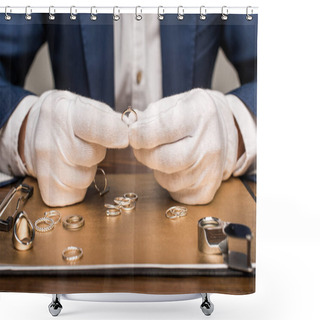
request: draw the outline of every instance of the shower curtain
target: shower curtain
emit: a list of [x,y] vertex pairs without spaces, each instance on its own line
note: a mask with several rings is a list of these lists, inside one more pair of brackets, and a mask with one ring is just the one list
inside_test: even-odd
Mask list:
[[[258,16],[252,8],[243,8],[235,14],[231,8],[199,8],[190,13],[187,8],[153,8],[152,14],[143,8],[49,8],[38,13],[36,8],[18,8],[0,7],[0,173],[1,224],[0,239],[0,291],[56,293],[107,293],[185,294],[205,292],[239,294],[253,293],[255,289],[256,187],[256,128],[257,34]],[[48,61],[33,74],[36,83],[30,85],[29,70],[39,50],[44,46],[48,49]],[[218,55],[225,58],[223,64],[217,62]],[[53,77],[49,88],[42,85]],[[5,197],[11,189],[12,198]]]

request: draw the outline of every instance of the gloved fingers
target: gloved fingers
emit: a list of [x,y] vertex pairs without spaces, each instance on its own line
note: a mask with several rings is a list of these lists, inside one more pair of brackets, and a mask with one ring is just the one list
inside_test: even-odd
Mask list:
[[169,174],[182,171],[190,167],[193,163],[197,161],[197,145],[194,138],[190,137],[187,137],[183,139],[176,142],[159,146],[152,149],[134,149],[134,154],[138,161],[150,168],[164,173]]
[[[185,170],[171,174],[167,174],[159,171],[154,171],[155,178],[160,185],[171,193],[176,196],[176,201],[178,194],[181,200],[188,197],[191,199],[182,201],[183,203],[196,204],[206,203],[212,199],[216,191],[222,180],[222,166],[220,159],[212,156],[208,156],[200,159],[190,167]],[[198,190],[203,190],[205,186],[209,187],[210,195],[206,193],[202,193]]]
[[196,188],[192,187],[176,192],[171,192],[170,194],[173,199],[178,202],[190,205],[204,205],[210,203],[213,199],[217,191],[221,184],[222,183],[217,181],[215,184],[211,184],[203,185],[199,187]]
[[84,199],[87,189],[88,188],[73,188],[68,186],[64,184],[56,177],[51,175],[47,173],[38,178],[39,187],[42,199],[48,206],[54,207],[58,207],[65,206],[73,204],[80,202]]
[[78,166],[73,166],[60,161],[56,161],[54,168],[51,169],[51,173],[55,181],[60,181],[64,185],[71,188],[78,189],[87,189],[94,179],[97,166],[88,167]]
[[79,96],[77,96],[73,104],[72,117],[72,125],[75,135],[83,140],[97,144],[109,148],[124,148],[128,146],[128,127],[121,119],[121,114],[115,112],[107,105],[97,101]]
[[205,110],[213,104],[212,100],[208,94],[203,90],[198,89],[179,95],[178,99],[175,97],[173,105],[170,98],[164,98],[169,107],[157,107],[157,103],[163,105],[163,101],[157,102],[150,105],[150,112],[148,107],[142,120],[138,119],[138,121],[131,125],[129,131],[129,138],[131,146],[136,149],[142,149],[140,148],[150,149],[160,145],[172,143],[194,134],[197,128],[202,125],[201,120],[202,117],[210,117],[210,114],[203,114]]
[[90,167],[94,166],[99,163],[105,158],[106,152],[106,148],[100,145],[92,143],[87,142],[75,137],[70,145],[60,147],[60,153],[64,160],[65,159],[67,163],[71,164],[90,168]]

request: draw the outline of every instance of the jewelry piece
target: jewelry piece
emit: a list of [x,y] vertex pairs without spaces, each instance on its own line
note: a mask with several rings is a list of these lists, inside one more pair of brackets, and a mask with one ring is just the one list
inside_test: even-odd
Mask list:
[[124,205],[129,205],[135,200],[129,199],[131,198],[121,197],[118,197],[114,198],[114,203],[121,206]]
[[106,193],[110,190],[108,186],[108,182],[107,177],[104,170],[103,169],[98,167],[96,172],[101,171],[102,174],[104,178],[103,184],[104,185],[100,188],[97,184],[96,180],[97,172],[96,175],[93,182],[94,182],[95,189],[99,192],[100,196],[101,196]]
[[120,208],[126,211],[131,211],[135,208],[136,204],[135,206],[135,201],[132,201],[128,204],[124,204],[126,203],[122,202],[119,204]]
[[[51,218],[54,222],[54,224],[58,224],[59,223],[61,219],[61,215],[59,211],[55,210],[50,210],[52,211],[48,211],[44,213],[44,216],[47,218]],[[55,218],[57,219],[52,219]]]
[[226,242],[225,240],[227,237],[223,230],[225,225],[225,223],[218,218],[214,217],[206,217],[198,220],[198,250],[206,254],[219,254],[223,253],[223,249]]
[[14,225],[12,241],[15,249],[21,251],[25,251],[31,249],[33,245],[33,243],[35,236],[35,231],[33,225],[26,212],[22,211],[18,215]]
[[82,216],[78,215],[70,215],[63,219],[62,223],[64,228],[70,230],[76,230],[82,228],[85,222],[84,218]]
[[136,193],[131,192],[129,193],[125,193],[123,196],[124,198],[128,198],[132,200],[137,201],[138,199],[138,195]]
[[[54,221],[52,219],[47,217],[42,217],[44,218],[40,218],[35,221],[35,230],[42,233],[47,232],[52,230],[54,226]],[[45,224],[48,226],[44,227],[40,227],[39,225],[41,224]]]
[[78,260],[82,258],[83,254],[83,249],[78,247],[72,246],[70,246],[66,248],[62,251],[62,258],[67,261],[69,262],[73,262]]
[[106,207],[106,215],[109,216],[117,216],[121,214],[121,209],[119,205],[115,206],[116,205],[107,204],[103,205]]
[[135,116],[135,123],[138,119],[137,113],[131,108],[133,107],[129,107],[122,113],[121,120],[123,121],[125,115],[128,113],[130,114],[132,112]]
[[187,208],[186,207],[178,206],[174,206],[167,209],[165,216],[169,219],[174,219],[180,217],[186,216],[187,212]]

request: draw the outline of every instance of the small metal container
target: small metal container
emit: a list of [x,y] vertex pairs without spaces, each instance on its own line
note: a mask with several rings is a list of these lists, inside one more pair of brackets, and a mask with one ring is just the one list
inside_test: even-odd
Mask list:
[[213,217],[206,217],[199,220],[198,225],[198,250],[206,254],[220,254],[224,251],[223,247],[226,239],[226,236],[223,231],[224,227],[224,222],[217,218]]

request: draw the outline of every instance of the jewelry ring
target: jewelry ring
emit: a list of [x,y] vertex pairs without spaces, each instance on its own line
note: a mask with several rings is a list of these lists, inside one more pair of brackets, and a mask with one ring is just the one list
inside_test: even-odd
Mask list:
[[128,204],[124,204],[123,202],[118,206],[122,207],[120,208],[126,211],[130,211],[134,209],[136,205],[135,206],[135,201],[132,201]]
[[[61,219],[61,215],[59,211],[55,210],[50,210],[52,211],[48,211],[44,213],[44,216],[47,218],[51,218],[54,222],[54,224],[58,224],[59,223]],[[55,218],[57,219],[52,219]]]
[[107,177],[104,170],[103,169],[98,167],[96,172],[101,171],[102,174],[104,178],[104,184],[102,188],[100,188],[97,184],[96,180],[97,172],[94,179],[95,180],[93,180],[95,188],[99,193],[100,195],[101,196],[107,192],[109,191],[108,186],[108,182]]
[[114,203],[121,206],[124,205],[130,205],[133,200],[129,198],[123,197],[117,197],[115,198],[114,199]]
[[[54,220],[50,219],[52,218],[45,217],[44,217],[37,219],[35,222],[35,230],[42,233],[50,231],[54,228]],[[45,224],[48,226],[42,227],[38,226],[41,224]]]
[[73,262],[82,258],[83,254],[83,249],[78,247],[72,246],[70,246],[66,248],[62,251],[62,258],[67,261],[69,262]]
[[71,216],[67,216],[62,222],[64,228],[70,230],[76,230],[82,228],[85,222],[84,218],[82,216],[78,215],[69,215]]
[[121,214],[121,210],[120,206],[117,206],[109,204],[105,204],[104,206],[106,207],[106,215],[109,216],[117,216]]
[[128,198],[134,201],[137,201],[138,199],[138,195],[135,193],[131,192],[129,193],[125,193],[123,197],[126,198]]
[[[12,239],[14,248],[17,250],[21,251],[25,251],[31,249],[33,245],[33,243],[35,236],[35,231],[31,221],[29,220],[27,213],[23,211],[18,214],[18,215],[14,225],[13,231],[13,235]],[[23,221],[24,219],[27,223],[22,223]]]
[[129,114],[132,113],[135,115],[135,123],[138,119],[137,113],[131,108],[133,107],[128,107],[122,114],[121,119],[123,122],[124,117],[128,112]]
[[187,212],[187,208],[186,207],[178,206],[174,206],[167,209],[165,216],[169,219],[174,219],[180,217],[186,216]]

